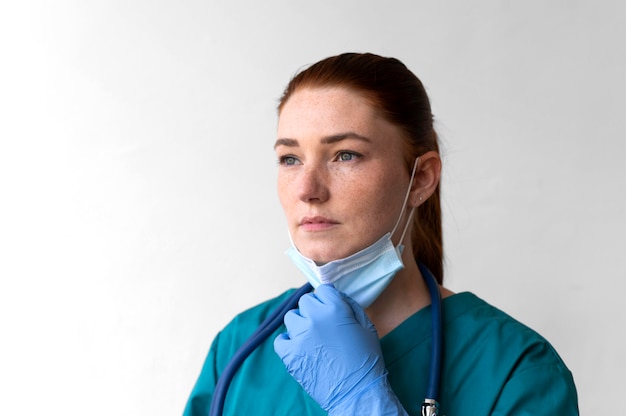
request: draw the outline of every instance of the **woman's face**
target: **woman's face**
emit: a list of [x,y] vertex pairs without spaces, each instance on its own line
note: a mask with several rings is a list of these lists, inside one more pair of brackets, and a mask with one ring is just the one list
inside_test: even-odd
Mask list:
[[[403,157],[401,132],[397,127],[383,119],[365,99],[350,90],[339,88],[305,88],[294,92],[283,107],[279,117],[277,137],[275,148],[279,163],[278,176],[278,192],[293,242],[301,253],[319,263],[324,263],[348,256],[368,246],[393,229],[400,213],[410,180]],[[394,237],[395,245],[404,224],[404,219]]]

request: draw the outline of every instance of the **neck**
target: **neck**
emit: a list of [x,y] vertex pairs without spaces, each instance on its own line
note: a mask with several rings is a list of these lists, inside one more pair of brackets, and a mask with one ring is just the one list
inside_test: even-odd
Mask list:
[[[430,294],[413,256],[411,248],[407,247],[403,253],[403,262],[406,267],[398,272],[389,285],[373,304],[366,309],[366,313],[375,326],[380,338],[389,333],[410,316],[431,303]],[[441,295],[443,299],[453,293],[441,287]]]

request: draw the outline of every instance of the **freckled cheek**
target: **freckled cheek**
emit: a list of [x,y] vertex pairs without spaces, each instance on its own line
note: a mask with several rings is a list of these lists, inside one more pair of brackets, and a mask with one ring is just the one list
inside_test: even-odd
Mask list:
[[333,191],[333,193],[336,199],[342,201],[342,205],[349,209],[356,214],[362,215],[368,213],[372,208],[371,204],[376,202],[377,191],[372,186],[371,178],[356,177],[354,178],[344,178],[345,180],[336,182]]
[[397,208],[399,209],[401,202],[395,201],[400,198],[399,193],[394,190],[393,182],[381,181],[379,177],[369,177],[367,178],[362,178],[351,187],[345,190],[346,201],[351,204],[355,213],[359,213],[362,220],[367,223],[386,223],[395,213]]

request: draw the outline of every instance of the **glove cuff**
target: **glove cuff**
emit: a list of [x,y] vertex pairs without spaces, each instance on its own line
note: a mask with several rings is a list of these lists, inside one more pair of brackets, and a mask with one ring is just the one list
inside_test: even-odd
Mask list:
[[346,398],[328,411],[328,416],[360,416],[364,415],[379,416],[409,416],[405,410],[392,389],[387,379],[387,372],[382,375],[360,392],[352,396]]

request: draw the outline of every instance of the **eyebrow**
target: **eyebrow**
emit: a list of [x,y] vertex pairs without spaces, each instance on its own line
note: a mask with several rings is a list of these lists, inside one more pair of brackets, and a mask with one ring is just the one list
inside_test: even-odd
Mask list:
[[[348,139],[354,139],[363,141],[371,143],[371,139],[353,132],[345,132],[347,133],[342,133],[324,137],[320,141],[321,144],[332,144]],[[274,145],[274,149],[280,146],[294,147],[298,147],[300,145],[296,139],[286,138],[280,138],[276,140]]]

